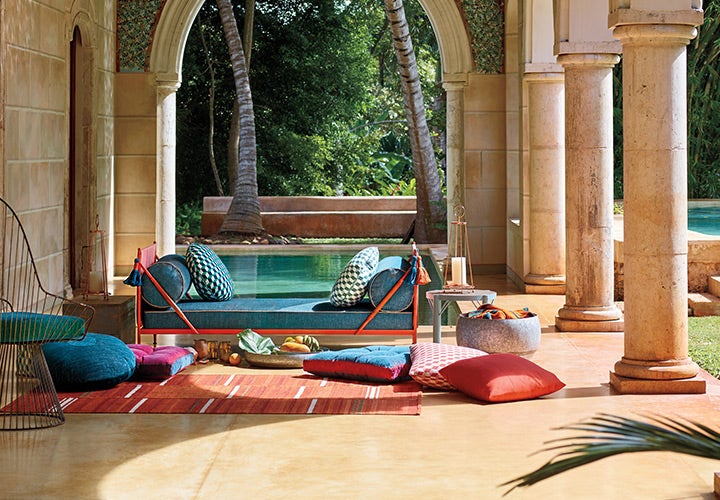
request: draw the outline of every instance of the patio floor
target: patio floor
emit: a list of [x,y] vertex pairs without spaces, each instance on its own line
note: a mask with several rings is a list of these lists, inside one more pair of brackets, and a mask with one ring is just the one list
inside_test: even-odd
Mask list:
[[[551,429],[605,412],[634,417],[652,413],[698,420],[720,430],[720,383],[710,377],[706,395],[614,395],[608,385],[608,373],[623,353],[623,335],[614,333],[565,334],[554,330],[554,315],[563,304],[564,296],[522,295],[504,276],[477,277],[476,287],[498,290],[497,304],[511,308],[528,307],[539,314],[544,329],[540,348],[532,360],[557,374],[568,386],[552,396],[536,400],[492,405],[479,404],[458,393],[425,391],[420,416],[164,415],[68,415],[64,426],[41,431],[0,433],[0,498],[62,498],[85,499],[157,498],[180,499],[203,498],[391,498],[395,499],[500,498],[505,490],[497,485],[544,464],[553,454],[530,455],[543,447],[544,442],[564,435]],[[563,474],[527,489],[513,491],[508,499],[648,499],[713,498],[713,473],[720,470],[718,461],[655,452],[618,456]],[[238,368],[207,364],[190,370],[229,371]],[[432,341],[430,327],[421,327],[419,341]],[[454,342],[453,328],[444,328],[444,342]],[[336,339],[347,345],[356,339]]]

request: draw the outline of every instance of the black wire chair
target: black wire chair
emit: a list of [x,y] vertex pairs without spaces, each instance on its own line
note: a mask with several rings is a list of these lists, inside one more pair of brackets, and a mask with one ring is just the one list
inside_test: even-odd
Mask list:
[[41,346],[49,342],[80,340],[84,337],[94,313],[92,307],[47,292],[41,284],[27,236],[16,213],[4,200],[0,198],[0,236],[3,240],[0,252],[0,430],[22,430],[52,427],[64,423],[65,419]]

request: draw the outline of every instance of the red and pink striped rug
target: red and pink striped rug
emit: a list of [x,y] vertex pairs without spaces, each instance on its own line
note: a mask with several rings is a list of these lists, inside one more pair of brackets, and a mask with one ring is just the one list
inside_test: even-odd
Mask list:
[[63,410],[68,413],[221,414],[362,414],[419,415],[421,408],[421,386],[414,381],[400,382],[393,385],[319,378],[312,376],[225,374],[221,375],[193,374],[184,375],[180,374],[163,381],[132,381],[124,382],[111,389],[87,392],[63,392],[58,394]]

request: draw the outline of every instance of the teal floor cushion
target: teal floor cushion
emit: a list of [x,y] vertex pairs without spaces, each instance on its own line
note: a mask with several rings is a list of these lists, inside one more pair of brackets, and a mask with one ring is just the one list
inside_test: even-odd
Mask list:
[[44,354],[54,383],[57,390],[64,391],[98,390],[111,387],[130,378],[134,373],[136,366],[135,356],[128,346],[116,337],[102,334],[88,333],[83,340],[51,343],[43,345]]

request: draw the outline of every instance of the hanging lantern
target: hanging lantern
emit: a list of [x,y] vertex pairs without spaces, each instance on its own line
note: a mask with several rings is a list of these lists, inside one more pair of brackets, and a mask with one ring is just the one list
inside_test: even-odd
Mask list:
[[[86,300],[89,295],[102,295],[106,301],[108,298],[107,265],[105,252],[104,231],[99,229],[99,216],[96,214],[96,223],[95,230],[90,230],[90,241],[87,250],[87,259],[84,271],[84,291],[83,295]],[[99,262],[95,250],[99,246]]]
[[447,256],[445,260],[443,287],[445,289],[474,289],[474,288],[467,230],[467,225],[465,221],[465,208],[461,204],[454,207],[454,215],[456,220],[451,222],[448,238]]

